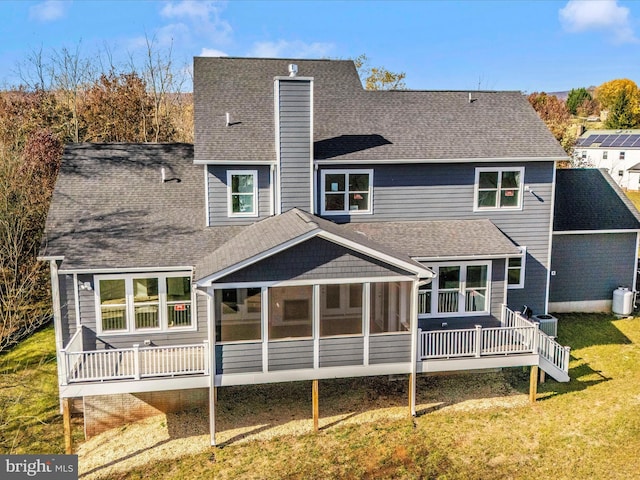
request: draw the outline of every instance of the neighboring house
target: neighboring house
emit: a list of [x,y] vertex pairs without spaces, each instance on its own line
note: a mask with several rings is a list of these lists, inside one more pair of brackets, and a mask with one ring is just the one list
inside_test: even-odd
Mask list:
[[589,130],[579,137],[574,150],[574,162],[584,167],[592,167],[606,169],[617,184],[625,190],[640,190],[640,130]]
[[[639,242],[640,215],[621,189],[604,169],[558,169],[556,179],[556,202],[553,232],[553,245],[551,261],[551,277],[549,310],[556,312],[595,311],[612,311],[613,290],[621,286],[635,292]],[[578,279],[590,279],[594,281],[582,281]]]
[[[47,221],[41,259],[50,261],[61,398],[67,420],[70,399],[82,399],[87,436],[145,414],[202,403],[209,406],[212,445],[215,441],[215,388],[238,385],[318,379],[408,373],[410,411],[415,414],[415,376],[421,373],[531,365],[533,388],[538,366],[558,380],[567,382],[569,352],[518,312],[527,304],[535,315],[548,312],[556,161],[567,159],[564,152],[520,92],[364,91],[352,61],[196,58],[194,66],[195,144],[84,144],[67,146]],[[573,285],[602,281],[595,274],[570,279]]]

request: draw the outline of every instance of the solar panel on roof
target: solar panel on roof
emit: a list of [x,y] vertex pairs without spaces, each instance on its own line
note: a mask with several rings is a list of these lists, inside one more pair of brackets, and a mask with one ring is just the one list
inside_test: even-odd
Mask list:
[[612,145],[615,140],[617,136],[613,135],[607,135],[601,143],[601,146],[604,147],[608,147]]
[[591,135],[588,137],[579,139],[578,144],[578,145],[587,147],[591,145],[593,142],[594,137],[595,139],[595,135]]
[[597,135],[593,141],[595,143],[600,143],[604,141],[608,136],[609,135],[604,135],[600,134],[602,135]]
[[640,149],[640,135],[636,135],[638,136],[635,136],[635,140],[632,146],[635,147],[639,147]]
[[632,135],[628,135],[621,146],[625,147],[629,147],[633,145],[633,143],[637,140],[636,136]]
[[630,135],[619,135],[612,144],[613,147],[617,147],[622,146],[629,136]]

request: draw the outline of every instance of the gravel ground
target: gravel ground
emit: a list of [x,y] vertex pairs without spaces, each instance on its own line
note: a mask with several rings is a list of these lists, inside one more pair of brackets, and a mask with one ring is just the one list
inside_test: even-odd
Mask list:
[[[106,477],[159,460],[165,460],[203,452],[210,448],[208,413],[205,409],[188,412],[160,415],[105,432],[80,445],[78,449],[80,479],[94,479]],[[312,432],[310,382],[245,387],[226,387],[218,390],[216,443],[227,444],[267,439],[284,435],[302,435]],[[380,419],[400,419],[408,414],[406,378],[394,381],[386,377],[320,381],[320,429],[338,428],[343,425],[374,422]],[[509,408],[524,406],[529,401],[526,393],[515,391],[500,372],[478,375],[471,374],[436,377],[420,377],[418,383],[417,410],[419,414],[437,410],[479,410],[496,407]]]

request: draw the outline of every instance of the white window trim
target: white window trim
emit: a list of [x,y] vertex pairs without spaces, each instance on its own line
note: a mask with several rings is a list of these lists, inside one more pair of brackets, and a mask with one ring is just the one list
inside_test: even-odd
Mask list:
[[[321,192],[320,205],[321,215],[329,216],[334,215],[364,215],[373,213],[373,169],[328,169],[326,170],[322,170],[321,179]],[[349,205],[348,198],[349,193],[348,186],[348,178],[345,178],[345,189],[344,193],[345,197],[345,209],[339,211],[335,210],[325,211],[325,194],[327,193],[325,189],[325,180],[327,174],[342,174],[346,176],[353,174],[367,174],[369,177],[369,188],[368,190],[369,206],[368,210],[349,210],[348,205]]]
[[[454,262],[430,263],[425,265],[438,273],[440,267],[455,266],[459,266],[461,273],[460,283],[458,289],[458,294],[462,297],[466,296],[466,281],[464,281],[462,273],[464,269],[465,280],[466,280],[466,267],[471,266],[487,266],[487,281],[485,310],[469,312],[464,311],[465,300],[464,298],[459,299],[459,308],[458,312],[452,312],[440,313],[437,311],[438,297],[437,293],[439,292],[437,277],[431,282],[431,313],[419,313],[418,318],[435,318],[464,317],[483,316],[490,315],[491,308],[492,282],[492,261],[473,261],[469,262]],[[425,288],[421,288],[420,291],[429,290]]]
[[[473,208],[473,212],[501,211],[523,210],[524,190],[524,183],[525,167],[476,167],[475,172]],[[516,206],[507,206],[503,207],[499,206],[500,193],[502,173],[506,171],[516,171],[520,172],[519,194],[518,205]],[[498,176],[497,197],[496,201],[498,205],[494,207],[479,207],[478,203],[479,187],[479,177],[481,172],[497,172]]]
[[[508,281],[509,276],[508,275],[510,269],[509,264],[508,258],[506,264],[506,280],[508,289],[520,289],[524,288],[525,284],[526,259],[527,248],[526,246],[522,246],[518,248],[520,248],[521,252],[521,266],[519,267],[520,271],[520,282],[517,284],[509,284]],[[511,268],[515,270],[517,268]]]
[[[259,217],[258,206],[258,170],[227,170],[227,197],[228,217]],[[232,175],[253,175],[253,211],[245,213],[239,212],[233,212],[233,206],[232,197],[234,194],[232,191]]]
[[[168,327],[167,306],[166,279],[177,277],[191,277],[191,272],[184,272],[176,273],[169,273],[109,274],[94,276],[94,286],[96,310],[96,329],[98,336],[163,333],[170,332],[197,331],[196,299],[192,288],[190,297],[191,313],[191,325],[184,327]],[[136,329],[134,319],[133,278],[158,278],[159,327],[151,328]],[[102,326],[102,314],[100,298],[100,280],[125,280],[125,301],[127,328],[122,330],[111,330],[103,331]]]

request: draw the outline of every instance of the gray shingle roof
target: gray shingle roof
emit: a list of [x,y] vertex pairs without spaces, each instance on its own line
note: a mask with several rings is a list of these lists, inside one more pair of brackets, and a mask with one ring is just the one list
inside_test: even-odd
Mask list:
[[[184,144],[78,144],[67,145],[47,220],[40,256],[65,256],[62,268],[120,268],[194,265],[197,259],[216,248],[238,232],[242,227],[205,228],[204,167],[193,165],[193,146]],[[167,182],[161,183],[161,167],[166,169]]]
[[[287,76],[287,64],[294,63],[299,66],[298,76],[314,77],[314,140],[315,159],[356,160],[402,160],[508,158],[543,158],[565,159],[566,154],[520,92],[438,91],[364,91],[352,61],[225,58],[194,58],[195,146],[195,160],[202,161],[275,161],[274,104],[274,76]],[[227,111],[231,117],[231,126],[224,125]]]
[[414,261],[401,250],[393,250],[383,243],[377,243],[368,237],[354,232],[345,225],[339,225],[295,208],[280,215],[268,218],[247,227],[219,248],[206,256],[196,264],[197,278],[202,279],[210,275],[215,274],[248,260],[252,260],[271,250],[284,245],[308,234],[318,234],[325,232],[355,242],[361,246],[370,248],[386,255],[398,261],[410,264],[417,268],[424,268],[418,263]]
[[387,222],[353,223],[345,225],[353,231],[362,233],[372,240],[407,253],[410,257],[419,258],[445,258],[464,257],[517,256],[520,252],[517,246],[509,239],[488,219],[473,220],[412,221],[398,222]]
[[640,214],[633,204],[605,170],[593,169],[558,169],[556,175],[556,189],[555,200],[554,231],[574,231],[636,229],[640,228]]

